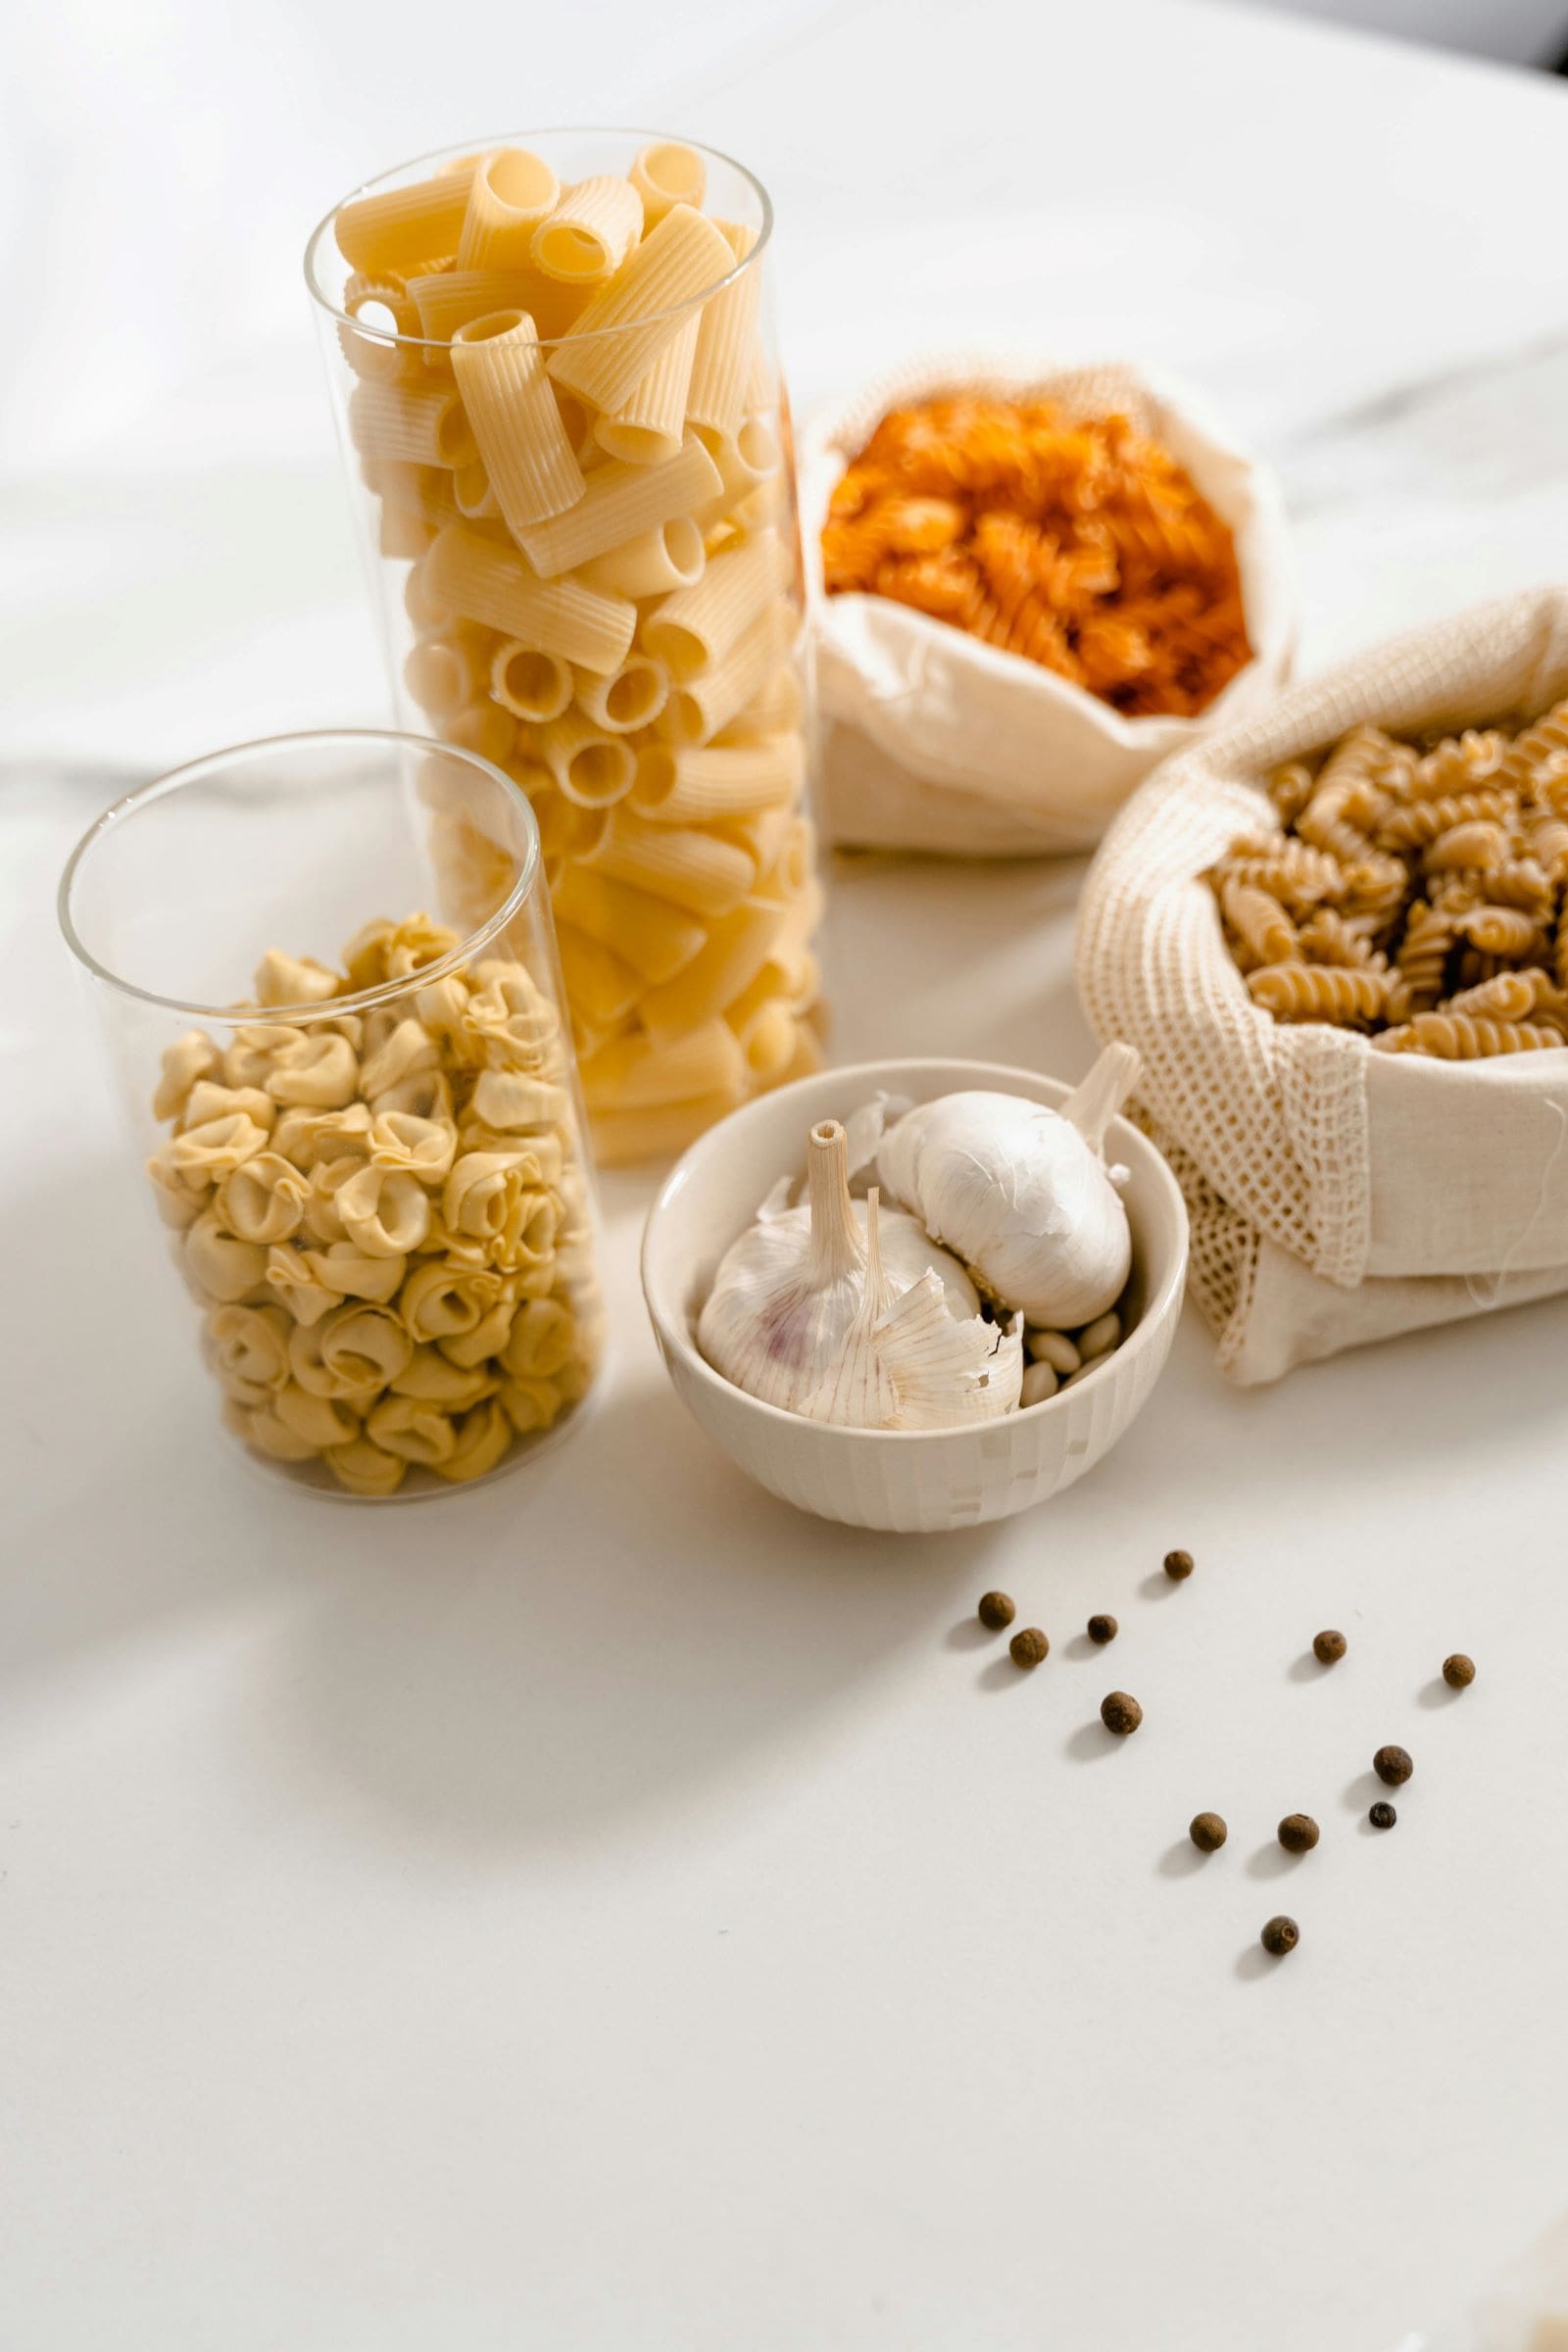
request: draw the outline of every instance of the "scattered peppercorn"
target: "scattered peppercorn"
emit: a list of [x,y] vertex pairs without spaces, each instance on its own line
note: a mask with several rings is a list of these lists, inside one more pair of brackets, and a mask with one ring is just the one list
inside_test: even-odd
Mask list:
[[1193,1574],[1195,1563],[1193,1557],[1188,1551],[1179,1549],[1167,1552],[1163,1561],[1164,1573],[1174,1582],[1186,1581]]
[[1372,1826],[1380,1830],[1389,1829],[1396,1825],[1397,1817],[1396,1807],[1386,1800],[1377,1800],[1371,1805],[1368,1818]]
[[1088,1637],[1095,1643],[1102,1645],[1112,1642],[1118,1634],[1118,1622],[1114,1615],[1098,1613],[1089,1618],[1087,1624]]
[[1378,1748],[1373,1759],[1373,1768],[1378,1778],[1388,1786],[1396,1787],[1408,1781],[1414,1770],[1413,1761],[1405,1749],[1395,1743]]
[[1027,1628],[1014,1635],[1009,1643],[1009,1652],[1015,1664],[1023,1669],[1031,1670],[1044,1660],[1049,1652],[1049,1641],[1045,1633],[1037,1628]]
[[1205,1811],[1195,1816],[1189,1826],[1189,1837],[1194,1846],[1205,1853],[1216,1851],[1225,1843],[1228,1836],[1228,1829],[1223,1817],[1212,1811]]
[[1279,1844],[1289,1853],[1301,1854],[1312,1850],[1318,1842],[1320,1834],[1318,1826],[1311,1817],[1302,1813],[1297,1813],[1283,1818],[1278,1825],[1277,1834]]
[[992,1591],[985,1593],[979,1601],[977,1613],[982,1624],[992,1631],[1003,1631],[1013,1619],[1016,1613],[1015,1604],[1010,1596],[1001,1591]]
[[1452,1653],[1444,1662],[1442,1670],[1444,1682],[1453,1690],[1466,1689],[1475,1680],[1476,1670],[1473,1660],[1465,1653]]
[[1143,1711],[1139,1702],[1129,1694],[1121,1691],[1112,1691],[1102,1700],[1100,1711],[1102,1720],[1106,1729],[1117,1736],[1126,1736],[1136,1732],[1143,1720]]
[[1328,1629],[1318,1633],[1313,1639],[1312,1647],[1314,1655],[1321,1664],[1330,1665],[1336,1663],[1346,1655],[1348,1646],[1345,1635],[1338,1630]]
[[1267,1922],[1261,1932],[1260,1940],[1265,1951],[1274,1956],[1283,1956],[1295,1949],[1299,1939],[1299,1931],[1296,1921],[1287,1915],[1276,1915]]

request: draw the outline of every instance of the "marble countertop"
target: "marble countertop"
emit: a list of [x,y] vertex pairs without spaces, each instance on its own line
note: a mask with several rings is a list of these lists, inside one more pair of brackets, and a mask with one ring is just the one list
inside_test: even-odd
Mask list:
[[[83,1],[22,37],[35,82],[83,32],[76,112],[36,109],[14,149],[33,211],[8,312],[23,326],[0,416],[5,1278],[0,1729],[0,2335],[6,2351],[481,2352],[1383,2352],[1459,2304],[1568,2202],[1568,1885],[1554,1864],[1568,1737],[1551,1662],[1568,1644],[1561,1532],[1567,1302],[1520,1310],[1233,1394],[1190,1312],[1165,1380],[1126,1443],[1083,1485],[1028,1518],[961,1538],[883,1541],[805,1521],[742,1482],[688,1424],[662,1379],[634,1287],[646,1176],[606,1185],[614,1371],[592,1418],[533,1472],[423,1512],[331,1511],[263,1484],[211,1440],[204,1379],[157,1254],[52,910],[70,841],[122,785],[218,742],[385,711],[294,251],[337,188],[390,158],[472,130],[472,61],[426,47],[412,0],[381,8],[284,6],[260,57],[187,0],[139,34]],[[774,189],[798,404],[915,350],[979,338],[1064,359],[1125,353],[1183,374],[1279,469],[1297,532],[1308,670],[1385,632],[1560,571],[1568,529],[1568,302],[1560,260],[1564,85],[1198,0],[1125,0],[1115,9],[876,0],[808,12],[700,0],[660,30],[614,0],[592,13],[604,66],[585,99],[581,30],[473,11],[504,115],[661,120],[748,157]],[[1080,1074],[1091,1053],[1069,971],[1077,867],[837,862],[829,941],[844,1059],[924,1049]],[[969,1620],[993,1584],[1054,1639],[1040,1675],[997,1674]],[[1371,1749],[1397,1738],[1419,1763],[1393,1838],[1362,1834]],[[1145,1733],[1107,1757],[1080,1736],[1111,1681],[1143,1698]],[[1257,1968],[1257,1926],[1285,1904],[1304,1928],[1289,1964]],[[1231,1845],[1194,1870],[1182,1829],[1206,1804],[1229,1815]],[[1286,1864],[1271,1824],[1301,1807],[1325,1825],[1317,1853]],[[1122,1618],[1113,1670],[1071,1637],[1097,1607]],[[1345,1628],[1351,1653],[1327,1679],[1301,1658],[1320,1625]],[[1462,1700],[1432,1679],[1455,1646],[1482,1667]],[[1200,1563],[1180,1591],[1156,1573],[1174,1544]],[[171,124],[142,147],[126,88]]]

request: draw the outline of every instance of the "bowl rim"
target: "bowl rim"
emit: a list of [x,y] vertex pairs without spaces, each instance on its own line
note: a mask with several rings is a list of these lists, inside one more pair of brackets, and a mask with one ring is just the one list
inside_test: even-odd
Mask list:
[[[1013,1065],[935,1055],[894,1057],[819,1070],[760,1097],[727,1115],[690,1145],[666,1175],[648,1212],[639,1249],[639,1272],[646,1309],[662,1349],[677,1353],[686,1369],[708,1388],[771,1422],[816,1433],[824,1442],[904,1445],[972,1437],[977,1430],[1013,1426],[1070,1403],[1067,1390],[1004,1415],[996,1423],[962,1423],[939,1430],[871,1430],[815,1420],[759,1399],[726,1379],[708,1363],[685,1329],[674,1325],[656,1302],[650,1269],[656,1227],[696,1164],[723,1151],[725,1137],[737,1124],[771,1110],[792,1096],[819,1088],[825,1080],[887,1086],[899,1073],[963,1068],[978,1089],[988,1080],[1006,1079],[1061,1097],[1071,1095],[1072,1084]],[[1176,1214],[1177,1245],[1134,1330],[1077,1385],[1087,1391],[1097,1374],[1147,1349],[1173,1305],[1178,1313],[1185,1286],[1190,1244],[1190,1223],[1185,1200],[1170,1165],[1156,1147],[1120,1113],[1107,1130],[1149,1173]]]

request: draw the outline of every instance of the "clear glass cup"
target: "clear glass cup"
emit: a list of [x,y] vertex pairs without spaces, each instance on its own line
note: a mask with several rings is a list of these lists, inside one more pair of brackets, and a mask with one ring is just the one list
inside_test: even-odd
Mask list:
[[227,1426],[261,1460],[322,1491],[377,1498],[436,1493],[518,1462],[565,1425],[591,1386],[604,1348],[596,1211],[536,823],[524,796],[477,755],[403,734],[348,731],[275,738],[220,752],[152,782],[107,810],[72,853],[58,894],[64,937],[90,980],[122,1095],[173,1259],[201,1313],[202,1342]]
[[367,567],[404,722],[483,754],[523,787],[538,820],[587,1104],[602,1163],[667,1155],[731,1106],[819,1065],[820,973],[812,946],[821,908],[808,796],[812,702],[789,420],[769,285],[771,206],[758,180],[727,157],[643,132],[563,129],[422,158],[353,192],[316,229],[306,262]]

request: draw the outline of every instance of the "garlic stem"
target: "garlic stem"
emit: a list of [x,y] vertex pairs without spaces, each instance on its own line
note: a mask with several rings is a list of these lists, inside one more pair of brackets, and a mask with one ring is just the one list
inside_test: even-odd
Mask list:
[[1141,1068],[1141,1058],[1136,1050],[1123,1043],[1113,1043],[1103,1050],[1081,1084],[1060,1107],[1060,1115],[1069,1122],[1092,1149],[1100,1152],[1109,1120],[1118,1113],[1136,1084]]
[[858,1272],[865,1262],[866,1250],[854,1216],[848,1178],[848,1149],[845,1129],[837,1120],[827,1120],[810,1131],[808,1175],[810,1232],[808,1279],[812,1288],[820,1288]]

